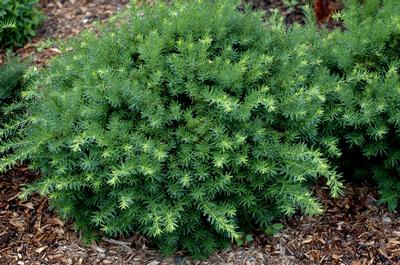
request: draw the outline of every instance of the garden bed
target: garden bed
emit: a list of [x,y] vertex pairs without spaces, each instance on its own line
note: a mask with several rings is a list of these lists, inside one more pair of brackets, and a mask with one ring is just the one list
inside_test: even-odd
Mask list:
[[285,229],[271,238],[261,233],[255,232],[254,241],[246,246],[217,253],[204,261],[193,261],[179,255],[171,258],[165,258],[148,246],[146,239],[137,235],[130,238],[121,238],[117,240],[104,239],[99,245],[85,246],[79,241],[79,235],[74,230],[72,224],[62,222],[55,213],[48,209],[48,202],[46,198],[34,196],[24,203],[17,198],[20,190],[26,183],[34,180],[36,176],[21,166],[0,178],[0,224],[3,229],[0,235],[0,264],[70,264],[149,264],[153,265],[168,264],[347,264],[355,265],[374,264],[400,264],[400,215],[396,213],[389,213],[386,207],[378,205],[376,189],[366,184],[348,184],[345,190],[345,197],[335,201],[329,197],[327,187],[315,186],[316,192],[324,205],[325,213],[318,217],[305,217],[298,215],[283,221]]
[[[25,202],[21,201],[17,198],[22,187],[38,177],[22,166],[0,176],[0,257],[0,264],[149,264],[153,265],[166,264],[350,264],[354,265],[375,264],[400,264],[400,216],[397,212],[389,213],[386,207],[378,205],[376,189],[366,183],[347,184],[344,197],[337,201],[330,197],[326,187],[319,185],[315,185],[315,192],[323,203],[326,212],[320,217],[303,217],[299,214],[281,222],[286,226],[281,232],[272,237],[268,237],[263,233],[255,231],[252,242],[214,255],[204,261],[193,261],[180,255],[170,258],[165,258],[151,248],[145,238],[137,235],[130,238],[121,238],[117,240],[104,239],[99,245],[83,246],[79,239],[79,235],[74,230],[72,224],[62,222],[55,213],[48,209],[48,200],[35,195]],[[36,65],[44,66],[49,58],[60,53],[56,45],[43,45],[43,40],[66,39],[86,29],[92,28],[94,20],[104,21],[127,4],[126,0],[117,1],[93,0],[46,1],[41,1],[41,6],[48,18],[32,42],[16,51],[24,57],[32,55]],[[266,9],[277,7],[287,17],[286,22],[290,24],[294,21],[303,22],[299,6],[289,8],[280,1],[258,1],[254,7]]]
[[[85,29],[93,29],[93,22],[104,22],[112,15],[121,10],[128,4],[129,0],[64,0],[62,1],[40,0],[40,9],[45,13],[46,19],[37,32],[37,36],[33,38],[31,42],[27,43],[24,47],[17,49],[17,53],[24,57],[33,56],[33,62],[37,65],[44,65],[48,59],[55,55],[59,54],[60,52],[55,45],[45,43],[57,40],[67,39],[81,32]],[[0,63],[2,62],[4,51],[0,52]]]

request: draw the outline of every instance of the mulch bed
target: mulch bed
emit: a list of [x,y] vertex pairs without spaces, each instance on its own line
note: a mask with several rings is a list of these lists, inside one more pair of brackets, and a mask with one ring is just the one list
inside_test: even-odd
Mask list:
[[[174,257],[165,258],[149,247],[146,239],[136,234],[130,238],[104,239],[100,242],[87,247],[82,244],[71,223],[61,221],[54,212],[49,209],[48,200],[37,195],[32,196],[25,202],[18,199],[18,195],[23,187],[38,177],[22,166],[0,176],[0,264],[36,265],[55,264],[145,264],[152,265],[175,264],[308,264],[343,264],[356,265],[379,264],[400,264],[400,216],[398,212],[391,213],[377,202],[377,190],[367,184],[350,184],[346,186],[344,199],[335,200],[329,197],[329,190],[322,185],[316,185],[315,191],[327,211],[320,217],[304,217],[299,214],[281,221],[286,227],[272,238],[255,230],[253,243],[238,248],[234,246],[229,250],[215,254],[205,261],[194,261],[185,257],[183,253],[179,253]],[[94,21],[103,21],[128,4],[129,0],[41,0],[40,5],[48,18],[38,32],[38,36],[16,52],[24,57],[32,56],[35,64],[41,67],[52,57],[60,53],[56,46],[51,44],[42,48],[44,40],[66,39],[86,29],[91,29]],[[299,4],[289,8],[280,0],[255,0],[252,5],[256,8],[265,9],[268,16],[271,8],[276,8],[285,15],[287,24],[295,22],[302,23],[303,17],[300,5],[306,0],[298,0]],[[0,50],[0,64],[3,57]]]
[[[46,40],[52,41],[57,40],[67,39],[81,32],[85,29],[93,29],[95,22],[105,22],[111,16],[125,7],[129,2],[129,0],[40,0],[39,3],[40,8],[46,16],[46,19],[37,32],[37,36],[33,38],[31,42],[27,43],[24,47],[17,49],[15,52],[25,58],[29,56],[33,57],[33,63],[38,66],[44,66],[50,58],[60,53],[56,46],[51,44],[45,45]],[[0,51],[0,64],[2,64],[4,52]]]
[[400,264],[400,213],[389,213],[386,207],[379,205],[375,188],[367,185],[347,184],[344,198],[336,200],[329,197],[329,191],[326,187],[317,185],[315,189],[326,210],[324,215],[317,217],[304,217],[300,214],[283,221],[285,229],[272,237],[255,232],[253,243],[240,248],[234,246],[229,250],[217,253],[205,261],[193,261],[181,255],[168,258],[163,257],[156,251],[148,248],[146,239],[136,235],[129,238],[122,238],[115,240],[104,238],[99,244],[84,246],[79,239],[79,234],[75,232],[71,223],[64,223],[48,207],[48,200],[37,195],[33,196],[25,202],[18,199],[21,188],[37,177],[24,167],[19,167],[0,177],[0,224],[2,228],[0,234],[0,264],[31,264],[35,265],[50,264],[146,264],[154,265],[169,264],[318,264],[343,264],[356,265],[379,264]]
[[354,265],[375,264],[400,264],[400,216],[399,212],[389,213],[386,207],[379,204],[377,200],[378,195],[375,187],[365,184],[352,184],[346,186],[344,197],[337,200],[330,198],[328,188],[317,186],[315,192],[322,202],[326,210],[323,215],[315,218],[298,215],[286,221],[286,230],[275,241],[281,244],[282,253],[294,257],[302,264],[350,264]]
[[270,0],[245,0],[244,2],[251,5],[254,9],[258,10],[262,10],[266,13],[266,17],[270,16],[273,12],[273,10],[277,10],[284,16],[286,24],[292,24],[296,22],[302,24],[304,23],[304,17],[302,7],[310,1],[306,0],[298,0],[294,5],[290,6],[286,5],[284,1]]

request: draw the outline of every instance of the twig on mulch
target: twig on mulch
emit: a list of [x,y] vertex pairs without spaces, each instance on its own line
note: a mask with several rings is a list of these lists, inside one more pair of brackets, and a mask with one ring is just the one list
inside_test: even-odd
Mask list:
[[128,250],[129,250],[133,249],[131,247],[132,243],[119,240],[111,239],[110,239],[103,237],[102,240],[106,242],[111,244],[115,244],[120,246]]

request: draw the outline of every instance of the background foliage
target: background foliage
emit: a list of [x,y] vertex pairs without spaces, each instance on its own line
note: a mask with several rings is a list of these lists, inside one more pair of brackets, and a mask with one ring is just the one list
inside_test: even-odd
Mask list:
[[25,77],[25,73],[27,72],[29,65],[29,61],[24,61],[20,58],[14,55],[10,52],[8,52],[5,57],[4,62],[0,66],[0,122],[3,123],[9,121],[11,117],[10,113],[13,110],[8,109],[18,98],[26,82]]
[[361,6],[358,1],[348,1],[345,11],[339,18],[343,20],[346,27],[346,31],[338,30],[326,33],[320,54],[322,54],[324,63],[330,70],[332,75],[339,77],[340,81],[327,98],[329,99],[325,108],[326,118],[320,127],[330,141],[337,143],[335,149],[340,150],[342,154],[336,163],[345,176],[352,177],[356,179],[368,179],[372,177],[380,187],[381,201],[388,203],[390,209],[394,210],[398,205],[400,197],[400,183],[399,179],[400,167],[400,84],[399,80],[400,38],[400,3],[392,1],[368,0]]
[[35,30],[39,25],[43,18],[42,14],[36,7],[38,0],[0,0],[0,47],[6,47],[19,46],[23,45],[26,40],[35,35]]

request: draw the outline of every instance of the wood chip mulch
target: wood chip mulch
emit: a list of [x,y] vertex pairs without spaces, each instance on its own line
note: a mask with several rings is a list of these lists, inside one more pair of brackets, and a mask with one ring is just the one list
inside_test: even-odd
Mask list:
[[255,246],[233,251],[220,253],[203,262],[197,262],[190,260],[183,256],[168,258],[162,257],[157,251],[147,248],[147,240],[137,235],[130,238],[112,239],[103,238],[102,242],[88,246],[83,245],[78,238],[79,234],[75,232],[71,223],[65,223],[58,218],[56,214],[49,209],[48,200],[37,195],[30,197],[28,201],[22,201],[18,199],[21,189],[28,183],[36,179],[36,175],[30,172],[24,167],[14,169],[0,177],[0,264],[34,265],[55,264],[145,264],[151,265],[174,264],[262,264],[269,259],[268,254]]
[[[253,8],[257,10],[261,10],[265,11],[265,17],[270,17],[275,9],[284,16],[285,23],[288,25],[291,25],[295,23],[303,24],[305,23],[304,8],[307,5],[314,9],[314,4],[316,0],[244,0],[244,2],[250,4]],[[332,9],[332,13],[339,10],[342,10],[344,6],[343,5],[342,0],[330,0],[330,8]],[[329,18],[327,22],[324,26],[333,29],[341,24]]]
[[205,261],[193,261],[183,255],[166,258],[147,246],[147,240],[137,235],[130,238],[110,239],[105,238],[97,244],[86,246],[79,241],[79,234],[75,232],[71,223],[64,223],[48,207],[48,200],[35,195],[25,202],[18,199],[21,188],[37,177],[33,174],[21,166],[0,177],[0,264],[34,265],[51,264],[137,264],[159,265],[170,264],[287,264],[343,264],[356,265],[379,264],[400,264],[400,214],[396,212],[391,213],[376,201],[377,193],[373,186],[351,184],[347,185],[344,198],[335,200],[329,197],[329,190],[323,186],[317,186],[315,191],[327,211],[320,217],[305,217],[298,215],[283,221],[285,229],[271,237],[255,231],[253,243],[240,248],[233,246],[232,249],[217,253]]
[[[105,22],[111,16],[125,7],[129,2],[129,0],[39,0],[39,7],[45,15],[46,19],[37,32],[37,36],[23,47],[16,50],[16,53],[20,55],[24,58],[31,56],[33,57],[33,63],[38,66],[45,66],[47,61],[51,58],[60,53],[56,44],[46,43],[47,39],[50,43],[51,41],[67,39],[81,32],[85,29],[93,29],[95,22]],[[0,65],[3,60],[4,51],[0,51]]]
[[315,190],[326,210],[324,214],[318,217],[306,217],[299,215],[291,218],[285,222],[286,229],[282,233],[275,235],[271,245],[266,247],[278,249],[282,255],[287,255],[295,260],[297,264],[349,264],[354,265],[377,264],[400,264],[400,214],[396,212],[390,213],[385,206],[379,204],[376,188],[365,183],[355,183],[346,185],[344,197],[336,200],[329,197],[329,188],[317,186]]
[[[284,0],[244,0],[245,3],[249,4],[256,10],[261,10],[265,11],[267,17],[271,16],[274,10],[278,10],[285,18],[285,23],[290,25],[296,22],[304,25],[304,16],[302,8],[305,5],[310,2],[307,0],[298,0],[294,1],[286,0],[286,4]],[[288,3],[292,2],[292,5],[288,5]]]

